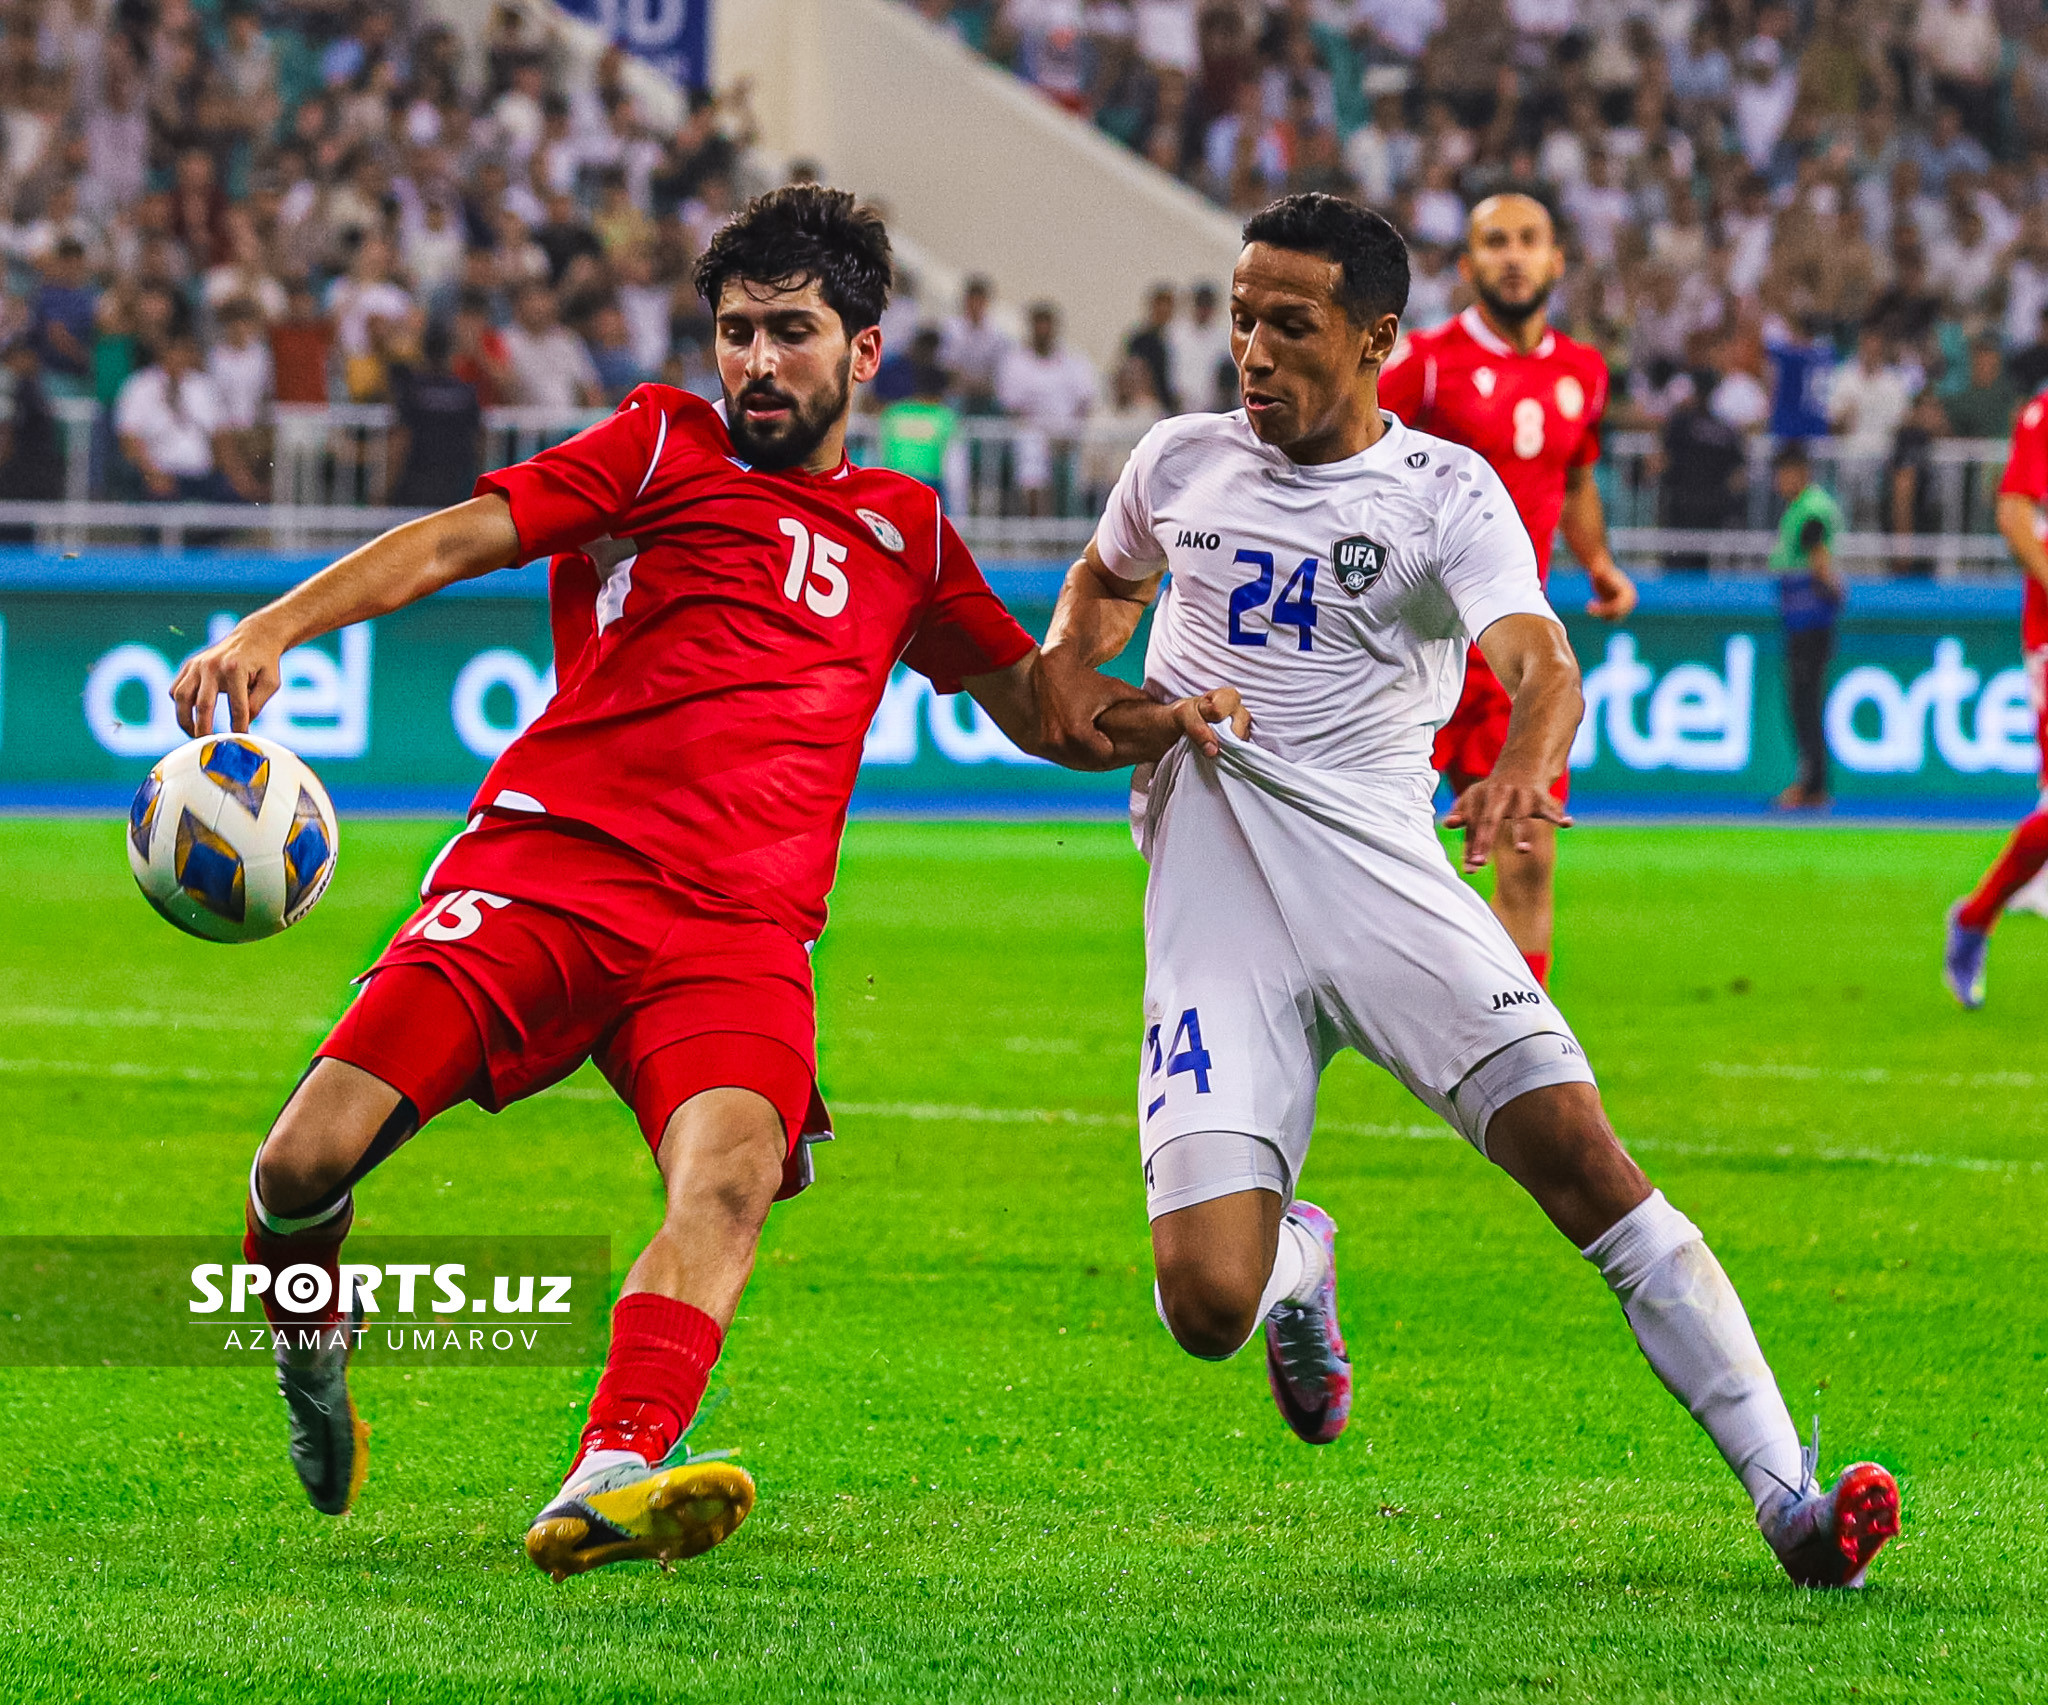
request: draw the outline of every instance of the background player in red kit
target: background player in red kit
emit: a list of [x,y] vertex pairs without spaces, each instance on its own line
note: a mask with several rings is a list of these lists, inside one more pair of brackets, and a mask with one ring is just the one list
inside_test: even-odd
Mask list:
[[2048,524],[2048,392],[2033,398],[2018,416],[1997,501],[1998,528],[2025,574],[2021,630],[2024,663],[2032,690],[2043,757],[2043,792],[2034,810],[2018,824],[2003,851],[1973,892],[1957,903],[1949,913],[1943,976],[1955,998],[1969,1009],[1982,1006],[1985,996],[1985,968],[1990,932],[2008,903],[2048,864],[2048,544],[2043,543]]
[[[1637,602],[1634,585],[1612,560],[1593,468],[1599,454],[1598,428],[1608,397],[1608,370],[1598,350],[1560,334],[1547,324],[1547,300],[1563,273],[1564,256],[1545,205],[1526,194],[1502,194],[1481,202],[1473,211],[1460,270],[1479,300],[1444,326],[1412,333],[1379,378],[1380,403],[1406,423],[1477,450],[1502,478],[1535,547],[1540,577],[1547,582],[1553,539],[1559,528],[1594,584],[1588,613],[1614,622],[1625,618]],[[1493,908],[1540,982],[1547,982],[1551,962],[1556,831],[1549,823],[1531,820],[1529,850],[1499,862]],[[1436,738],[1435,765],[1458,794],[1492,771],[1505,739],[1512,704],[1476,647],[1472,648],[1461,704]],[[1567,797],[1568,775],[1552,789],[1561,803]]]
[[[820,932],[864,735],[899,658],[949,693],[965,688],[1023,748],[1084,768],[1146,760],[1240,709],[1228,691],[1159,706],[1122,684],[1046,660],[989,589],[928,488],[898,474],[852,467],[843,450],[851,387],[875,374],[892,257],[880,219],[843,193],[806,185],[762,196],[719,232],[699,262],[696,283],[715,314],[722,409],[670,387],[641,386],[610,419],[530,461],[483,477],[471,501],[395,530],[312,578],[188,662],[172,687],[184,727],[206,734],[222,693],[240,730],[277,689],[281,653],[315,635],[393,610],[455,581],[549,554],[558,694],[486,776],[470,821],[428,872],[422,907],[384,952],[257,1153],[247,1205],[249,1259],[276,1270],[303,1261],[335,1273],[356,1182],[436,1114],[466,1098],[494,1110],[596,1059],[653,1145],[668,1195],[664,1226],[630,1270],[614,1313],[611,1349],[568,1480],[527,1533],[528,1554],[555,1578],[626,1558],[690,1556],[726,1538],[752,1506],[752,1482],[728,1462],[656,1470],[693,1419],[802,1131],[821,1128],[808,948]],[[295,1466],[316,1508],[340,1514],[363,1482],[367,1436],[346,1391],[346,1332],[332,1331],[327,1350],[278,1356]],[[1040,712],[1042,678],[1054,668],[1097,719],[1056,740]]]

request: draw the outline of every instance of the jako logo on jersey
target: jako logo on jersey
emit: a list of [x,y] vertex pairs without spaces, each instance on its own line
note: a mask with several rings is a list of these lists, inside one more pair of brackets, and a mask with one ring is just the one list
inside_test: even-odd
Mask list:
[[1511,1007],[1522,1005],[1541,1005],[1541,997],[1532,990],[1511,990],[1496,994],[1493,998],[1491,1010],[1499,1012]]
[[1220,548],[1220,535],[1212,532],[1208,533],[1184,528],[1179,533],[1175,543],[1176,548],[1187,548],[1213,550]]
[[1406,465],[1412,469],[1419,470],[1427,466],[1430,458],[1427,452],[1421,451],[1416,451],[1411,453],[1404,458]]
[[854,512],[867,526],[884,549],[898,553],[903,551],[905,542],[899,530],[885,517],[870,509],[860,508]]
[[1339,583],[1346,592],[1354,596],[1362,595],[1382,576],[1387,562],[1388,547],[1363,535],[1355,535],[1337,541],[1331,552],[1333,570]]

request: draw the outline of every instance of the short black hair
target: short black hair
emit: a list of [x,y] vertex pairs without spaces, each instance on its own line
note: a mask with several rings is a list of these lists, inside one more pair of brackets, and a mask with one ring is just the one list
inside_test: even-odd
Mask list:
[[698,293],[715,314],[724,286],[734,278],[790,292],[814,281],[850,336],[878,323],[887,304],[893,275],[893,257],[884,222],[876,209],[858,204],[851,193],[814,184],[790,184],[753,198],[715,234],[696,264],[694,280]]
[[1771,459],[1773,469],[1792,467],[1807,469],[1811,466],[1810,456],[1805,442],[1798,439],[1787,439],[1777,450]]
[[1242,227],[1242,241],[1318,255],[1339,265],[1341,271],[1335,297],[1353,323],[1361,326],[1383,314],[1402,314],[1408,299],[1410,276],[1408,247],[1395,227],[1382,216],[1350,200],[1319,192],[1286,195],[1252,215]]

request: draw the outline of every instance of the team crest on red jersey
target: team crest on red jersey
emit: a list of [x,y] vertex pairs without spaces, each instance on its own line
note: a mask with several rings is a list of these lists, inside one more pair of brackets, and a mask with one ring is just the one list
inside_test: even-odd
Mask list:
[[1360,597],[1383,575],[1387,560],[1388,547],[1363,535],[1355,535],[1339,540],[1333,545],[1331,554],[1333,570],[1339,583],[1348,594]]
[[900,554],[905,546],[904,538],[898,529],[885,517],[873,510],[864,507],[856,509],[855,513],[867,526],[884,549]]

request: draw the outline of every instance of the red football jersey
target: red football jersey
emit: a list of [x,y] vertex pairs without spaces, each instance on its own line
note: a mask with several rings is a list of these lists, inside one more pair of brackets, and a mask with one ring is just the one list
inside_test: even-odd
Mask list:
[[1598,429],[1608,399],[1609,375],[1599,351],[1551,330],[1526,356],[1493,333],[1474,306],[1440,327],[1410,333],[1401,353],[1383,369],[1379,382],[1379,402],[1407,424],[1478,451],[1503,479],[1535,548],[1540,577],[1547,578],[1554,539],[1563,507],[1568,470],[1598,460]]
[[[2014,426],[2009,457],[1999,488],[2000,495],[2021,495],[2041,504],[2048,504],[2048,392],[2033,398],[2021,412]],[[2031,574],[2025,576],[2022,616],[2022,646],[2029,652],[2048,647],[2048,590]]]
[[[751,905],[808,941],[819,935],[865,734],[899,658],[950,693],[967,677],[1006,668],[1028,654],[1034,643],[994,595],[928,487],[897,473],[842,464],[827,474],[757,471],[738,459],[719,410],[672,386],[642,385],[606,420],[526,462],[482,476],[475,490],[506,497],[526,557],[552,555],[550,597],[559,687],[549,707],[492,765],[474,809],[547,814],[603,832],[690,886]],[[606,569],[581,549],[609,537],[638,551]]]

